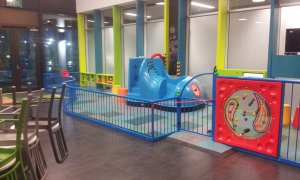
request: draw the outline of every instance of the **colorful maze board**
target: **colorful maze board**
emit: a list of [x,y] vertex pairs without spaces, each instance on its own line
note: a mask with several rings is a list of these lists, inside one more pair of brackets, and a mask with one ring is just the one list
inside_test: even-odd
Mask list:
[[242,79],[217,78],[216,101],[216,127],[215,140],[219,142],[237,147],[267,155],[277,157],[278,151],[278,139],[280,115],[281,99],[281,83],[277,82],[258,81]]

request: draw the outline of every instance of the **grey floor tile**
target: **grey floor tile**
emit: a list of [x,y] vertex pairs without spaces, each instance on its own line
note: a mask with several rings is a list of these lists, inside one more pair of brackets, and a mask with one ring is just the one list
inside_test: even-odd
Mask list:
[[73,178],[69,176],[62,172],[62,171],[59,170],[51,173],[48,173],[48,174],[45,179],[46,180],[74,180]]
[[90,160],[95,158],[96,157],[88,153],[83,153],[72,157],[68,157],[62,164],[55,164],[56,167],[60,169],[64,168],[77,164],[81,163],[85,161]]
[[109,164],[105,164],[105,165],[99,167],[73,176],[75,180],[85,180],[83,179],[90,180],[98,180],[102,179],[113,180],[129,180],[135,178],[135,176],[118,168],[114,166]]
[[114,165],[121,169],[134,175],[139,177],[139,175],[141,175],[151,171],[152,170],[163,165],[164,163],[164,162],[157,160],[146,155],[137,154],[135,155],[131,155],[115,161],[111,162]]
[[145,174],[140,175],[138,176],[144,180],[161,180],[166,179],[172,176],[178,172],[179,168],[170,164],[165,164],[161,166],[157,168],[156,168],[149,172]]
[[193,152],[195,153],[191,153],[176,159],[175,160],[170,162],[172,164],[179,167],[189,167],[194,165],[201,161],[205,160],[207,158],[212,157],[212,156],[202,152]]
[[100,167],[107,164],[106,163],[106,162],[98,158],[94,158],[74,165],[64,168],[61,169],[63,172],[70,176],[74,176],[81,173]]

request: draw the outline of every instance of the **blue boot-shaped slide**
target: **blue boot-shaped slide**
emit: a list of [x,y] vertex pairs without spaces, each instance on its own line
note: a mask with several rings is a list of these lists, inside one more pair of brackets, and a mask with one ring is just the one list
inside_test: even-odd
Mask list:
[[[188,76],[182,76],[177,78],[173,78],[167,74],[162,60],[162,56],[159,54],[155,54],[148,58],[130,58],[129,65],[128,88],[128,92],[127,96],[132,97],[146,99],[155,101],[170,98],[178,97],[183,88],[186,84],[192,77]],[[193,101],[194,100],[203,99],[203,92],[199,82],[195,78],[186,86],[182,94],[182,99],[187,100]],[[204,104],[201,102],[195,102],[191,103],[182,103],[181,106],[184,112],[194,111],[204,107]],[[155,108],[168,111],[176,111],[177,105],[170,103],[163,104],[157,105],[156,104]],[[150,104],[140,103],[127,99],[127,105],[136,106],[145,106],[150,107]]]

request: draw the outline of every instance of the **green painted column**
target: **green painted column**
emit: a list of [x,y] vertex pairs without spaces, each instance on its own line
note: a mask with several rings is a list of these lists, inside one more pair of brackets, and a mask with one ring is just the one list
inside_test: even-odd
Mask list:
[[[86,71],[86,51],[85,28],[85,18],[84,14],[77,14],[78,32],[78,44],[79,62],[79,69],[80,73],[85,73]],[[81,82],[80,80],[80,86],[86,86],[86,82]]]
[[113,6],[113,25],[114,51],[114,85],[122,85],[122,50],[121,31],[121,7],[119,6]]
[[228,0],[219,0],[218,9],[218,22],[217,37],[217,41],[216,60],[216,65],[218,69],[223,69],[225,68],[226,50],[226,46],[227,28],[227,16]]

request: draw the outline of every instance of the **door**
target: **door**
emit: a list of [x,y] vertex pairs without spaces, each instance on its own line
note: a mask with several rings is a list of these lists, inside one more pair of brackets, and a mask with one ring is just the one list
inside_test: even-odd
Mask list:
[[27,29],[7,28],[0,28],[0,88],[2,88],[4,92],[11,92],[11,86],[16,86],[17,91],[22,91],[27,89],[27,83],[31,82],[33,90],[39,87],[38,83],[38,77],[37,68],[38,50],[37,52],[38,45],[37,41],[38,33],[37,31],[31,31]]

